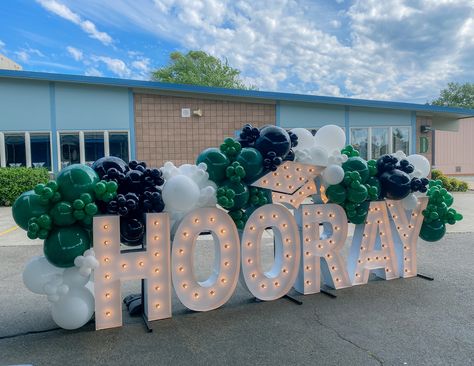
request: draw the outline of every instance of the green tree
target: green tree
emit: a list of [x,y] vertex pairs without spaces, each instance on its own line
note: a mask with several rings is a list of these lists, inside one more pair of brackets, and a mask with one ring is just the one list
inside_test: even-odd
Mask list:
[[474,109],[474,83],[470,83],[468,82],[463,84],[452,82],[448,83],[448,87],[440,91],[440,97],[432,101],[431,104],[441,106],[461,107],[462,108]]
[[252,89],[252,87],[246,86],[243,81],[239,78],[240,71],[230,66],[226,59],[225,62],[202,51],[189,51],[186,55],[179,52],[172,52],[170,55],[170,60],[168,65],[157,70],[152,73],[152,78],[157,81],[171,83],[177,83],[217,87],[243,89]]

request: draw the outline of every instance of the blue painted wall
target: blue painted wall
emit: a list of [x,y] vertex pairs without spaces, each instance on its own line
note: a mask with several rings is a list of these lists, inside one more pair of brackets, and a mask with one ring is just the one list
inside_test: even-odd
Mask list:
[[49,82],[18,80],[0,79],[0,131],[22,131],[26,130],[33,131],[37,131],[50,130],[50,123],[51,119],[50,110],[50,95]]
[[59,83],[55,83],[56,107],[56,126],[59,131],[64,130],[129,130],[129,96],[127,88],[120,88]]
[[311,105],[303,103],[287,103],[281,102],[279,106],[279,122],[281,127],[288,128],[298,127],[311,128],[318,128],[328,124],[335,124],[344,127],[345,123],[345,106],[339,106]]
[[363,126],[411,126],[411,111],[399,111],[383,109],[371,109],[355,107],[351,107],[349,113],[349,121],[350,127]]

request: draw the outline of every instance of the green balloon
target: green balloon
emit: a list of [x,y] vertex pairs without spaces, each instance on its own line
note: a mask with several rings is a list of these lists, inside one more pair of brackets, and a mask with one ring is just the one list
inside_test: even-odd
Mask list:
[[433,221],[429,223],[424,221],[421,227],[419,236],[424,240],[430,242],[434,242],[439,240],[445,235],[446,231],[446,226],[442,221],[438,219]]
[[200,153],[197,159],[196,164],[205,163],[207,166],[207,171],[209,175],[209,179],[217,183],[223,181],[226,177],[226,169],[229,165],[230,161],[225,154],[224,154],[217,148],[208,148]]
[[236,161],[240,163],[243,168],[245,169],[246,175],[243,180],[250,183],[257,179],[263,170],[263,158],[260,152],[254,148],[247,147],[242,149],[239,155],[237,156]]
[[366,183],[370,175],[368,166],[366,161],[360,157],[350,157],[347,161],[342,164],[342,168],[343,168],[345,172],[355,171],[359,172],[360,175],[362,179],[362,183]]
[[73,207],[69,202],[61,201],[54,205],[50,212],[50,215],[52,219],[54,224],[58,226],[68,226],[74,223],[76,220],[73,214]]
[[332,185],[327,188],[325,193],[327,197],[332,203],[341,204],[346,200],[346,189],[340,184],[336,184],[338,185]]
[[52,231],[44,243],[44,252],[45,256],[49,262],[58,267],[70,267],[74,266],[74,259],[78,256],[83,254],[85,250],[90,249],[90,238],[88,232],[78,225],[75,225],[66,227],[57,228]]
[[237,210],[242,208],[246,206],[249,200],[249,195],[250,197],[249,191],[247,185],[240,182],[233,182],[228,180],[223,183],[223,186],[231,189],[235,192],[235,196],[233,197],[234,205],[228,208],[231,211]]
[[12,213],[14,220],[18,226],[25,230],[28,230],[28,221],[33,217],[39,217],[40,215],[48,213],[50,206],[50,204],[41,199],[41,197],[32,190],[22,193],[17,199],[14,203],[12,209]]
[[367,189],[364,185],[359,184],[359,185],[353,188],[349,188],[347,192],[347,197],[349,201],[356,203],[361,203],[366,200],[368,196],[368,192]]
[[58,188],[63,200],[72,202],[76,199],[80,198],[81,194],[86,193],[93,194],[96,185],[99,181],[99,178],[96,172],[88,166],[80,164],[73,164],[61,170],[57,176],[56,180],[58,184]]

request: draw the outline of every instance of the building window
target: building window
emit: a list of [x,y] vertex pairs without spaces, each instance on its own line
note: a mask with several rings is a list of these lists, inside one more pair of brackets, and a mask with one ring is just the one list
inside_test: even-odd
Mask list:
[[72,164],[76,164],[81,162],[80,159],[80,152],[79,133],[60,133],[60,154],[61,168],[67,167]]
[[402,151],[407,155],[409,155],[409,139],[410,131],[409,127],[393,127],[392,130],[392,150],[393,152]]
[[368,155],[369,149],[368,151],[369,137],[369,129],[367,128],[352,128],[351,131],[351,143],[355,149],[359,151],[361,157],[367,160],[368,159]]
[[381,128],[377,127],[372,129],[371,140],[372,140],[371,149],[371,159],[377,159],[381,156],[389,153],[389,128]]
[[105,156],[104,151],[104,132],[85,132],[84,135],[85,162],[88,165],[92,165],[92,163],[100,158]]
[[351,128],[350,141],[351,145],[360,152],[361,157],[368,160],[372,159],[376,159],[385,154],[390,154],[401,150],[408,156],[410,152],[410,127],[406,126],[400,127],[359,127]]
[[30,133],[31,164],[33,168],[46,168],[51,171],[51,152],[50,133],[44,133],[40,134],[38,133]]
[[26,155],[25,134],[4,134],[5,148],[5,161],[7,167],[15,167],[26,166]]
[[129,161],[129,153],[128,132],[109,132],[109,155],[118,157],[127,162]]

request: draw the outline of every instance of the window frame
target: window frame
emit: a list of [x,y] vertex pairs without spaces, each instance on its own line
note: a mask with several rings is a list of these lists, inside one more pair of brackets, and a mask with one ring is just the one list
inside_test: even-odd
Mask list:
[[388,128],[388,150],[390,155],[397,151],[393,151],[393,128],[408,128],[408,138],[407,151],[408,149],[407,157],[410,153],[411,145],[411,136],[412,132],[409,125],[398,125],[394,126],[374,125],[370,126],[364,125],[359,126],[351,126],[349,133],[349,144],[352,145],[352,129],[357,129],[364,128],[368,129],[368,133],[367,160],[372,160],[372,128]]
[[25,153],[26,167],[33,168],[32,164],[31,147],[31,135],[40,134],[49,136],[50,146],[50,150],[51,168],[47,171],[52,172],[53,170],[53,149],[52,132],[50,131],[39,130],[25,131],[17,131],[14,130],[10,131],[0,131],[0,167],[6,167],[6,155],[5,134],[14,134],[23,135],[25,140]]

